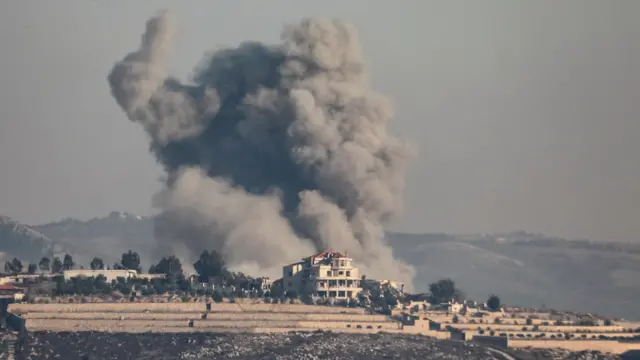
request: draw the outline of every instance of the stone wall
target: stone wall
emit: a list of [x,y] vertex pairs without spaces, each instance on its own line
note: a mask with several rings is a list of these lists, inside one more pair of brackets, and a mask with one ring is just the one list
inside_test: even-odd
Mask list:
[[[347,314],[289,313],[266,313],[232,312],[226,313],[219,312],[215,313],[207,313],[205,317],[209,320],[279,320],[302,321],[336,321],[359,322],[389,322],[389,317],[382,315]],[[122,319],[143,320],[187,320],[192,319],[199,320],[204,313],[159,313],[151,312],[147,313],[141,312],[84,312],[80,313],[64,312],[30,312],[23,315],[27,319],[91,319],[114,320]]]
[[[623,331],[623,327],[615,325],[613,326],[554,326],[551,325],[547,326],[538,326],[538,332],[568,332],[572,333],[581,332],[605,333],[609,332],[614,333],[618,333]],[[492,330],[497,331],[532,331],[533,327],[534,326],[505,324],[461,324],[443,324],[443,327],[450,326],[457,329],[470,330],[476,330],[480,328],[486,331]],[[528,330],[523,330],[524,327]]]
[[[79,304],[75,303],[63,304],[13,304],[9,305],[9,311],[17,313],[38,312],[128,312],[146,312],[144,311],[173,313],[184,312],[206,312],[206,303],[189,303],[83,303]],[[332,306],[315,306],[296,304],[262,304],[240,303],[211,303],[211,312],[267,312],[290,313],[347,314],[365,314],[365,310],[361,308],[351,308]]]
[[596,340],[527,340],[509,339],[509,346],[513,348],[533,347],[534,348],[560,348],[575,351],[579,351],[594,350],[616,354],[621,354],[629,350],[636,349],[640,349],[640,343],[621,343],[616,341]]

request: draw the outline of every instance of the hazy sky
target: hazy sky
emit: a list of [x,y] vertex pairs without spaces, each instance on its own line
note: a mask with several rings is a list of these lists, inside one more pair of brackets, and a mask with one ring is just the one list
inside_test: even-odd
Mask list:
[[173,73],[185,79],[207,50],[247,40],[277,42],[283,25],[306,16],[335,16],[351,21],[359,28],[377,89],[393,98],[397,110],[391,131],[416,143],[420,152],[409,174],[405,213],[391,227],[407,231],[489,232],[519,230],[539,231],[562,236],[640,242],[640,20],[640,1],[557,0],[515,1],[429,1],[425,0],[385,1],[159,1],[20,0],[2,2],[0,10],[0,213],[27,223],[50,221],[69,216],[84,218],[105,215],[114,209],[149,215],[153,193],[159,189],[160,170],[147,150],[148,142],[140,126],[129,122],[110,95],[106,77],[112,65],[139,44],[145,21],[163,7],[174,11],[183,28],[173,63]]

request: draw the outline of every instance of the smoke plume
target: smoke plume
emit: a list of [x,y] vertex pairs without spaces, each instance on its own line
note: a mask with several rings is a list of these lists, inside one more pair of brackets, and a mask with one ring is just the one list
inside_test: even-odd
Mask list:
[[394,259],[386,242],[382,225],[400,209],[406,169],[412,154],[409,145],[387,134],[387,126],[393,114],[390,100],[372,90],[355,30],[349,24],[334,20],[308,19],[284,29],[280,44],[270,45],[252,42],[210,53],[194,73],[193,80],[187,85],[167,75],[167,63],[176,33],[176,24],[167,12],[148,20],[140,47],[115,65],[108,78],[113,96],[131,121],[142,125],[150,136],[151,150],[168,173],[166,187],[154,198],[154,205],[163,211],[156,225],[156,236],[162,255],[171,252],[191,261],[204,249],[217,249],[234,267],[279,271],[279,266],[326,249],[349,252],[369,277],[398,279],[411,284],[414,269]]

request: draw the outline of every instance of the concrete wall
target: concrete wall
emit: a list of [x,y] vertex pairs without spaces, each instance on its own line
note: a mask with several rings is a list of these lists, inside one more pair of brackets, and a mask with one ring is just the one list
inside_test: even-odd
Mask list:
[[[573,333],[579,332],[590,333],[588,332],[597,333],[602,333],[613,332],[618,333],[623,331],[623,327],[615,325],[613,326],[538,326],[538,332],[555,332],[562,333],[566,332]],[[472,330],[477,330],[479,327],[487,331],[487,329],[497,331],[532,331],[533,326],[521,325],[499,324],[445,324],[457,329]],[[528,330],[522,330],[524,326]]]
[[[398,330],[398,324],[393,322],[356,322],[334,321],[319,322],[309,321],[250,320],[237,321],[233,320],[207,320],[193,320],[194,328],[221,329],[243,329],[247,331],[256,328],[283,328],[291,330],[331,330],[335,331],[366,330],[375,331]],[[189,320],[134,320],[130,319],[124,320],[94,320],[72,319],[27,319],[27,327],[32,330],[56,330],[79,331],[83,330],[106,331],[126,331],[139,329],[176,328],[189,327]]]
[[[206,312],[206,303],[86,303],[82,304],[72,303],[70,304],[11,304],[8,310],[16,313],[37,312],[140,312],[146,311],[155,312]],[[270,312],[293,313],[346,314],[365,314],[365,310],[361,308],[353,308],[322,306],[315,306],[291,304],[282,304],[218,303],[211,304],[211,312]]]
[[[565,333],[561,332],[552,332],[530,331],[499,331],[493,330],[496,337],[501,334],[505,334],[511,339],[532,339],[544,333],[544,337],[539,339],[551,339],[551,334],[556,338],[564,338]],[[569,332],[569,334],[573,335],[572,339],[578,340],[582,339],[582,335],[586,335],[586,339],[598,339],[599,336],[632,338],[640,334],[628,333],[614,333],[610,332],[606,333],[601,333],[597,332],[591,333],[581,333]],[[470,330],[472,331],[464,331],[469,334],[474,335],[480,335],[479,331]],[[489,335],[491,331],[484,330],[483,335]],[[525,336],[525,338],[518,337],[519,333]]]
[[[293,313],[255,313],[232,312],[228,313],[207,313],[207,320],[266,320],[301,321],[334,321],[357,322],[390,322],[389,318],[383,315],[336,314],[315,314]],[[80,313],[64,312],[30,312],[23,315],[25,319],[63,319],[87,320],[91,319],[114,320],[122,319],[143,320],[187,320],[191,319],[200,320],[203,313],[147,313],[139,312],[135,313],[113,312],[84,312]]]
[[509,346],[513,348],[533,347],[534,348],[558,348],[567,349],[573,351],[577,351],[594,350],[616,354],[621,354],[629,350],[636,349],[640,349],[640,343],[621,343],[616,341],[596,340],[585,341],[577,340],[525,340],[509,339]]

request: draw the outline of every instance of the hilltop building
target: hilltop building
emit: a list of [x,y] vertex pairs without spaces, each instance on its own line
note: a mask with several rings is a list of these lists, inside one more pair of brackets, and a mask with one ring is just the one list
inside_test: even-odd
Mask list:
[[352,264],[353,259],[344,254],[338,252],[328,251],[324,251],[306,258],[301,261],[283,267],[282,288],[288,292],[295,292],[299,294],[308,294],[313,296],[343,299],[354,298],[361,290],[359,269]]
[[118,278],[130,279],[131,278],[137,277],[137,271],[133,270],[64,270],[63,275],[65,280],[70,280],[74,278],[78,278],[82,277],[86,278],[102,276],[105,277],[106,281],[110,283]]

